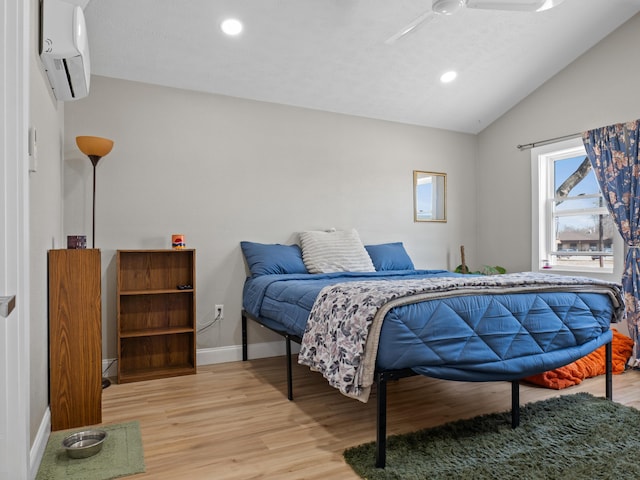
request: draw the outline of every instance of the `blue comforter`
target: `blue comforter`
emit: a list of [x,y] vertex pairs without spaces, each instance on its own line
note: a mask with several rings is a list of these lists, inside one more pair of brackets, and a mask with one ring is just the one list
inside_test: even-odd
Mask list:
[[[395,307],[385,317],[381,332],[376,361],[376,369],[387,370],[410,368],[419,374],[452,380],[479,381],[512,380],[555,368],[572,362],[611,340],[610,322],[615,318],[617,307],[609,294],[566,291],[505,294],[489,294],[444,298]],[[311,310],[318,294],[323,287],[338,283],[382,278],[389,279],[425,278],[457,275],[443,270],[423,271],[359,273],[266,275],[248,279],[244,286],[243,307],[247,312],[272,328],[302,337]]]

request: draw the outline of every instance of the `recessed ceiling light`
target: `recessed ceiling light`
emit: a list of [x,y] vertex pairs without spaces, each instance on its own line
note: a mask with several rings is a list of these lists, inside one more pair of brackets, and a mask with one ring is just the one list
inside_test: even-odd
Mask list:
[[453,81],[457,76],[457,72],[453,71],[449,71],[445,73],[440,77],[440,81],[443,83],[449,83]]
[[239,20],[232,18],[224,20],[221,24],[221,28],[224,33],[228,35],[233,36],[237,35],[241,33],[243,29],[243,25]]

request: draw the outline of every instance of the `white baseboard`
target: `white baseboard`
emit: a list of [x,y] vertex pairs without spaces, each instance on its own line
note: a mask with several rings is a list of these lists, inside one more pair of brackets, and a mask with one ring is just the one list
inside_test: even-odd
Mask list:
[[[236,346],[205,348],[197,349],[197,365],[206,365],[236,361],[242,361],[242,345],[234,345]],[[276,356],[282,356],[286,354],[286,349],[285,342],[281,341],[275,341],[248,345],[248,355],[249,359],[264,358]],[[292,347],[292,353],[298,353],[299,349],[299,345],[295,344]]]
[[[238,361],[242,360],[242,345],[206,348],[198,348],[196,352],[196,361],[198,366]],[[286,354],[286,347],[284,341],[275,341],[248,345],[248,355],[249,359],[264,358],[276,356],[282,356]],[[103,375],[107,377],[117,377],[117,359],[103,359],[102,364]],[[292,346],[292,353],[298,353],[299,349],[299,345],[294,343]]]
[[102,359],[102,377],[117,377],[117,359]]
[[51,416],[49,407],[46,408],[37,433],[30,451],[30,471],[29,475],[31,480],[35,479],[50,435],[51,429]]

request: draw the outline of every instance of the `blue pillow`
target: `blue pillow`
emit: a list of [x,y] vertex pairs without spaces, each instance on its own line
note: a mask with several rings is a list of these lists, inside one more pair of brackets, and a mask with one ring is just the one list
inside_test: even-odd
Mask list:
[[364,245],[375,267],[376,271],[401,270],[415,270],[414,266],[402,243],[402,242],[391,243],[376,245]]
[[249,267],[252,277],[271,274],[287,274],[308,273],[302,259],[302,255],[300,247],[296,245],[264,244],[242,241],[241,246],[243,253]]

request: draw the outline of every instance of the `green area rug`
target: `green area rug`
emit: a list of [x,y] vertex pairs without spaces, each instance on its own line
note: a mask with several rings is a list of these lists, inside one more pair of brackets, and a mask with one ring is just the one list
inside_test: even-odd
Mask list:
[[375,442],[348,449],[344,453],[345,459],[360,476],[369,480],[390,479],[456,479],[517,479],[521,480],[536,479],[640,479],[640,411],[584,393],[579,393],[529,404],[521,408],[521,420],[519,428],[511,429],[511,411],[476,417],[409,434],[387,437],[386,469],[375,469]]
[[91,457],[83,459],[73,459],[68,457],[65,450],[62,446],[62,440],[70,434],[88,429],[84,428],[54,432],[50,435],[36,479],[37,480],[107,480],[135,474],[145,471],[144,458],[139,423],[135,421],[121,424],[98,426],[94,428],[106,431],[108,435],[100,452]]

